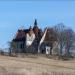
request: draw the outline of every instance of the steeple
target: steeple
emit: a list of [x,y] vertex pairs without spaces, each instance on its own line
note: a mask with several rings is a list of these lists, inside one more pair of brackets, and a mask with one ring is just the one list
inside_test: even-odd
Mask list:
[[37,19],[35,19],[34,24],[33,30],[38,29],[37,23]]
[[37,19],[35,19],[34,26],[37,26]]
[[38,29],[37,23],[37,19],[35,19],[34,24],[33,30],[36,36],[37,34],[38,36],[39,27]]

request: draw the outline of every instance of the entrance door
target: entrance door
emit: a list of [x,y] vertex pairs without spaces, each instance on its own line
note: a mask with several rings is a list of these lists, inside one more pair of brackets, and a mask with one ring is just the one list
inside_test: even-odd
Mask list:
[[50,54],[50,47],[48,46],[46,46],[46,54]]

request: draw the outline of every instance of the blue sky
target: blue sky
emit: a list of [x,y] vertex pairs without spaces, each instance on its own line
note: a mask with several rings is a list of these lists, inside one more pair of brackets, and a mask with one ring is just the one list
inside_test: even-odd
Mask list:
[[0,48],[4,48],[8,47],[8,42],[12,40],[16,33],[18,29],[22,26],[24,26],[24,28],[28,28],[31,24],[33,26],[34,19],[36,18],[38,21],[38,26],[41,28],[45,28],[46,26],[50,26],[50,27],[59,23],[63,22],[66,26],[71,27],[75,32],[75,1],[41,1],[43,0],[39,1],[35,1],[34,0],[30,1],[0,1]]

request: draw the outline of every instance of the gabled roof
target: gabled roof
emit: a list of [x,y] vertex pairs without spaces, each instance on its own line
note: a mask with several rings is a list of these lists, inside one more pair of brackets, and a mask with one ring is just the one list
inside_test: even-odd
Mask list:
[[22,30],[18,30],[16,36],[13,40],[14,41],[25,41],[26,32],[27,34],[29,31],[29,29],[24,29]]
[[[14,41],[22,41],[23,40],[24,41],[26,37],[26,34],[29,32],[30,28],[28,29],[21,28],[17,31],[16,36],[13,40]],[[41,35],[40,32],[41,34],[40,30],[37,25],[37,20],[35,19],[33,28],[32,29],[36,36],[38,35],[41,36]],[[30,25],[30,27],[31,27],[31,26]]]

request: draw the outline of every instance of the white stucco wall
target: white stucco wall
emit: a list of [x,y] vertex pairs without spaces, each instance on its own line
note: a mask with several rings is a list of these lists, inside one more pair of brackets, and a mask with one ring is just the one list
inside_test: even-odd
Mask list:
[[26,36],[26,46],[28,46],[32,45],[33,42],[35,38],[35,34],[34,33],[30,36],[28,33]]

